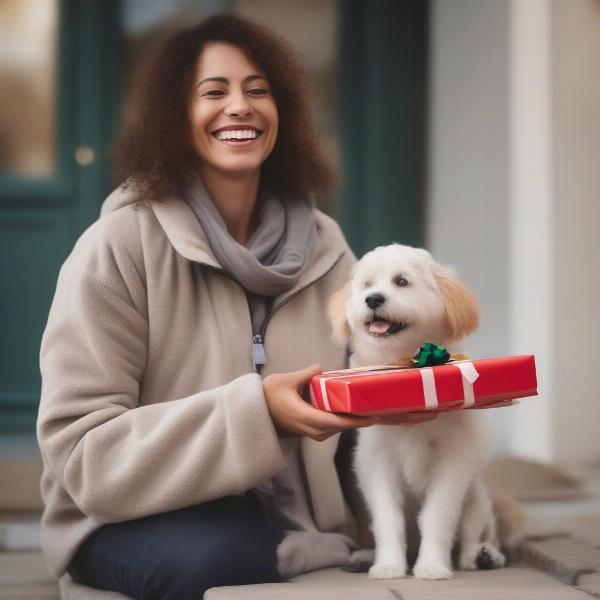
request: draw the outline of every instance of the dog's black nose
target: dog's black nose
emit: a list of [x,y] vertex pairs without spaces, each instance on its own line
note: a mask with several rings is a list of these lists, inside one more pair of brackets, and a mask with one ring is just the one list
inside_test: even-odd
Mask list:
[[365,301],[369,308],[375,309],[381,305],[385,302],[385,298],[382,294],[378,293],[372,293],[365,298]]

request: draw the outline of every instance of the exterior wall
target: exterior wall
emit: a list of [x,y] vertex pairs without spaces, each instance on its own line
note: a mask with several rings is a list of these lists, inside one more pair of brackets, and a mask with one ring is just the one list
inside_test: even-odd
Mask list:
[[600,248],[597,233],[600,228],[600,204],[596,199],[600,184],[600,81],[597,58],[600,54],[600,6],[596,0],[514,0],[499,2],[472,0],[432,0],[432,38],[430,88],[429,179],[427,245],[440,260],[454,265],[482,302],[482,330],[468,342],[468,353],[481,356],[508,353],[535,353],[538,371],[540,397],[525,400],[520,406],[488,415],[495,427],[495,450],[549,462],[583,465],[600,459],[600,439],[598,435],[600,371],[595,349],[600,333],[597,305],[600,297]]
[[[483,2],[479,0],[433,0],[431,7],[431,34],[429,90],[428,187],[426,230],[426,246],[439,261],[454,266],[463,280],[479,299],[482,311],[480,330],[465,342],[465,351],[472,356],[488,357],[506,354],[510,351],[508,222],[509,216],[509,100],[507,94],[509,82],[509,57],[508,48],[509,4],[505,2]],[[509,422],[511,409],[491,411],[488,416],[494,427],[496,452],[506,452],[509,448]]]
[[553,110],[552,115],[554,202],[554,248],[553,293],[555,305],[553,324],[555,335],[553,359],[556,397],[552,437],[558,459],[566,464],[600,460],[600,359],[598,355],[600,332],[599,302],[600,298],[600,54],[600,3],[596,0],[552,0],[552,92]]
[[552,463],[556,458],[552,437],[554,414],[554,387],[552,345],[554,341],[553,321],[555,302],[551,284],[554,268],[552,253],[553,246],[552,223],[553,186],[551,156],[552,145],[551,124],[551,70],[550,8],[547,0],[511,0],[510,5],[510,86],[508,92],[510,99],[510,195],[508,199],[510,220],[507,248],[511,255],[509,282],[510,296],[510,312],[509,329],[511,337],[510,349],[512,353],[533,353],[536,357],[539,396],[525,401],[518,407],[511,409],[511,451],[519,455]]

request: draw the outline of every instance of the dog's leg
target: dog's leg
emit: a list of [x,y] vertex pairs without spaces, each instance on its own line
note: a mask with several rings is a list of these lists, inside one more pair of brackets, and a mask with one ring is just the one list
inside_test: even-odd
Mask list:
[[496,532],[496,526],[491,501],[484,485],[479,476],[471,485],[468,490],[459,533],[460,550],[458,564],[459,568],[471,570],[480,569],[489,569],[501,567],[505,564],[505,556],[500,552]]
[[415,577],[423,579],[446,579],[452,577],[451,551],[467,490],[477,470],[477,465],[463,457],[457,457],[448,452],[437,463],[428,489],[423,507],[418,519],[421,536],[419,554],[413,570]]
[[375,561],[369,570],[369,577],[376,579],[388,579],[405,577],[407,568],[406,561],[406,546],[405,523],[403,511],[403,497],[400,478],[400,471],[397,465],[393,467],[391,458],[384,453],[362,452],[360,442],[356,452],[355,468],[362,491],[372,516],[372,524],[375,541]]

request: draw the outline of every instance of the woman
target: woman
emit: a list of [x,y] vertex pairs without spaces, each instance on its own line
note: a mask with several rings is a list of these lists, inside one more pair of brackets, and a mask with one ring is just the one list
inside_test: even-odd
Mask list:
[[354,259],[336,223],[315,209],[310,193],[329,190],[333,181],[314,139],[301,72],[287,45],[268,31],[232,16],[217,16],[172,37],[148,70],[116,154],[121,177],[128,185],[106,199],[101,218],[81,236],[61,270],[41,349],[42,393],[37,432],[44,462],[42,540],[44,552],[54,573],[100,589],[118,591],[136,598],[199,598],[208,587],[270,581],[315,568],[346,562],[352,545],[353,524],[344,501],[334,463],[339,431],[373,424],[374,419],[321,413],[302,400],[301,390],[315,373],[345,367],[345,350],[332,344],[324,307],[329,296],[346,282]]

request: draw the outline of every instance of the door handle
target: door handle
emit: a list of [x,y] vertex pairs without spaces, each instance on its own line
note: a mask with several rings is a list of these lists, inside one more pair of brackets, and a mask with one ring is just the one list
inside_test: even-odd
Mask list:
[[76,161],[80,166],[85,167],[90,165],[94,162],[95,158],[95,153],[92,147],[85,145],[81,145],[75,150],[74,157]]

